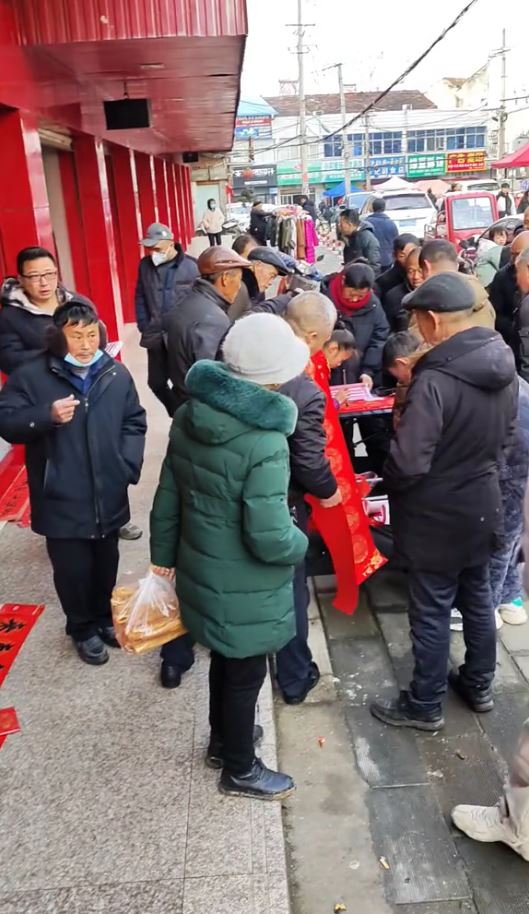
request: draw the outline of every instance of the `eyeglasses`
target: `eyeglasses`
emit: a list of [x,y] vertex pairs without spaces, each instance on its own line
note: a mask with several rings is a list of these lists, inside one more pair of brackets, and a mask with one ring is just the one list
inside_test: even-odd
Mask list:
[[32,283],[39,283],[39,284],[43,282],[48,283],[52,281],[57,278],[58,273],[57,269],[53,271],[49,271],[41,274],[21,274],[23,278],[27,280]]

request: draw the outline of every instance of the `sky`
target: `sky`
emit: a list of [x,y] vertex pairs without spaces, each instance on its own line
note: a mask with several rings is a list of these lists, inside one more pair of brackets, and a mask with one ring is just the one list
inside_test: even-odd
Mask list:
[[[303,0],[303,20],[316,25],[306,30],[305,42],[307,49],[305,70],[306,92],[337,92],[337,71],[324,72],[324,67],[343,61],[344,82],[355,86],[358,91],[383,89],[407,67],[452,20],[465,4],[465,0],[448,0],[435,4],[413,4],[407,9],[395,0],[355,3],[351,0]],[[529,68],[526,39],[529,23],[529,5],[527,0],[511,0],[503,5],[508,12],[508,20],[501,21],[501,5],[495,0],[477,0],[474,6],[423,63],[399,87],[425,90],[442,76],[461,77],[469,76],[485,63],[490,52],[501,47],[503,26],[507,29],[508,65],[507,97],[529,91]],[[249,27],[242,82],[243,95],[279,95],[279,79],[296,79],[297,75],[296,44],[294,29],[285,26],[297,18],[297,0],[247,0]]]

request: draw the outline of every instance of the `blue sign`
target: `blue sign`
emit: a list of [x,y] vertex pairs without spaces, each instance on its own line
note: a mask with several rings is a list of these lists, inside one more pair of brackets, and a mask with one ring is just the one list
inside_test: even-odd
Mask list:
[[375,156],[370,157],[369,168],[371,178],[381,178],[402,175],[406,173],[406,158],[403,156]]

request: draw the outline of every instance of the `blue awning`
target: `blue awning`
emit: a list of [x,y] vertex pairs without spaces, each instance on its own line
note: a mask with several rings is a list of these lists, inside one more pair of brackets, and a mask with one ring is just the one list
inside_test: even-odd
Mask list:
[[[344,196],[345,192],[345,184],[342,180],[339,184],[333,185],[328,189],[324,191],[323,196],[331,198],[336,198]],[[350,192],[356,192],[362,190],[358,186],[351,184]]]
[[237,117],[254,117],[273,116],[277,113],[274,108],[269,105],[262,97],[257,96],[253,97],[241,98],[237,111]]

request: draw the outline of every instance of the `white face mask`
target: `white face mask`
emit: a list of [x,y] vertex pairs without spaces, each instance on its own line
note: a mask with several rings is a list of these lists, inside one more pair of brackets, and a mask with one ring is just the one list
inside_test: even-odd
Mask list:
[[163,252],[156,251],[151,254],[152,263],[156,266],[160,265],[166,261],[168,252],[167,251]]

